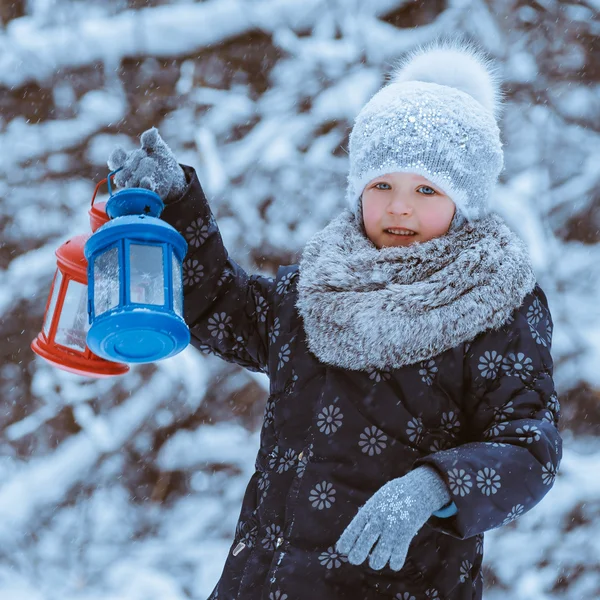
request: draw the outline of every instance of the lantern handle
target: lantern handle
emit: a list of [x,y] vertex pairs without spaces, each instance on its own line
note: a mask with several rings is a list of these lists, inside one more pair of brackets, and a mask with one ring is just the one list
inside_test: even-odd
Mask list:
[[124,168],[122,167],[118,169],[109,173],[109,175],[97,184],[94,192],[92,197],[91,204],[93,206],[95,198],[101,185],[107,182],[108,188],[109,196],[112,196],[112,190],[110,180],[114,177],[116,173],[117,173]]

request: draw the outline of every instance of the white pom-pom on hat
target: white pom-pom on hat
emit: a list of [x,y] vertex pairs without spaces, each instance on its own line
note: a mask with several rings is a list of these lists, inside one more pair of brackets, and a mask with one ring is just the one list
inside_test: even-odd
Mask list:
[[451,39],[434,42],[412,51],[394,68],[390,76],[390,84],[412,81],[428,82],[455,88],[467,93],[498,118],[502,110],[502,94],[499,77],[493,63],[474,45],[461,39]]

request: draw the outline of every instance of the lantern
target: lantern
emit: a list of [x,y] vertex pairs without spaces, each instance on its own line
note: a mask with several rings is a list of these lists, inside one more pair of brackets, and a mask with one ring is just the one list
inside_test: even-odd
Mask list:
[[[87,261],[84,255],[84,245],[92,233],[72,237],[56,250],[57,266],[46,307],[42,330],[31,344],[32,350],[54,366],[78,375],[100,378],[121,375],[129,371],[128,365],[110,361],[93,354],[85,342],[89,327],[88,312]],[[105,203],[100,203],[89,210],[91,227],[93,232],[109,220],[105,210]],[[104,182],[100,182],[94,193],[94,198],[99,187]]]
[[86,242],[84,250],[88,263],[88,308],[90,327],[87,336],[87,343],[93,352],[106,359],[131,363],[147,363],[170,357],[182,351],[190,343],[190,331],[183,317],[183,292],[182,265],[187,249],[187,242],[172,226],[158,218],[165,206],[157,193],[141,188],[128,188],[112,194],[110,179],[116,171],[108,176],[109,196],[105,211],[111,220],[100,227]]

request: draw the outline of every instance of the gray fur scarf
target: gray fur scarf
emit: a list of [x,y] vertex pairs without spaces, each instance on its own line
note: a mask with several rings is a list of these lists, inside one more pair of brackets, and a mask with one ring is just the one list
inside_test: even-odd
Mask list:
[[303,251],[299,267],[297,308],[303,319],[309,349],[324,363],[351,370],[390,369],[422,361],[472,339],[487,329],[499,329],[535,286],[536,280],[525,243],[509,229],[501,217],[494,213],[476,222],[466,223],[457,230],[425,242],[416,242],[409,246],[377,248],[366,235],[362,222],[349,209],[345,210],[309,240]]

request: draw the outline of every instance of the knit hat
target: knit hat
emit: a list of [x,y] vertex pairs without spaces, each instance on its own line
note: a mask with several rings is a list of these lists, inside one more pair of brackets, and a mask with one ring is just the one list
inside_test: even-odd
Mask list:
[[349,141],[350,165],[346,197],[349,208],[359,215],[359,199],[366,184],[377,176],[393,172],[407,172],[420,174],[441,188],[455,203],[458,210],[452,225],[481,218],[490,213],[489,196],[503,167],[503,154],[500,133],[496,120],[501,110],[501,89],[493,66],[476,47],[461,40],[436,42],[412,52],[392,73],[390,82],[371,98],[356,117]]

